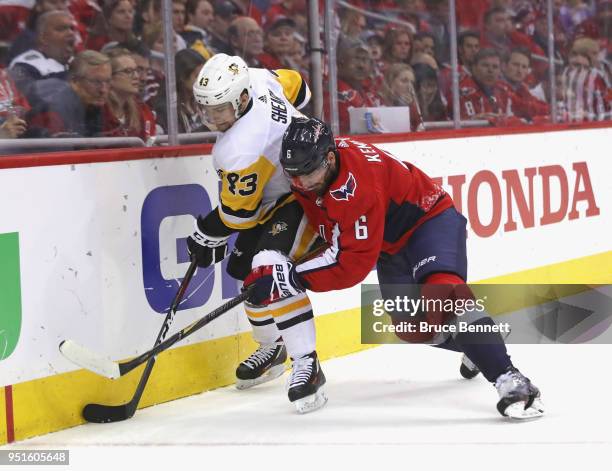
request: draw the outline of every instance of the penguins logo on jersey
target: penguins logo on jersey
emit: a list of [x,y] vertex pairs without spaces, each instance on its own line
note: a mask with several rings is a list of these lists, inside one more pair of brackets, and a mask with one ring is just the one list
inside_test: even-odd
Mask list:
[[282,221],[281,221],[273,224],[271,229],[269,232],[272,236],[276,236],[282,232],[288,229],[288,224]]
[[228,68],[230,72],[231,72],[235,75],[237,75],[239,73],[239,69],[237,64],[236,63],[232,63]]
[[352,173],[349,173],[346,182],[339,188],[335,190],[330,190],[330,195],[335,199],[339,201],[348,201],[350,197],[355,195],[357,185],[356,180]]

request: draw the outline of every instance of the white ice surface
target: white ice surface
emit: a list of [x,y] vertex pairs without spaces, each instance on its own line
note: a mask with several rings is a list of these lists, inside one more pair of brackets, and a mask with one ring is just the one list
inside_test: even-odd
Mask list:
[[544,418],[528,422],[517,422],[502,418],[495,408],[497,395],[493,387],[480,376],[470,382],[459,377],[459,354],[422,346],[395,345],[382,347],[324,362],[329,402],[323,409],[304,416],[297,415],[287,400],[284,385],[286,376],[244,392],[228,387],[138,411],[131,420],[113,424],[89,424],[17,443],[2,449],[45,448],[68,448],[71,453],[71,470],[137,470],[176,470],[237,468],[258,469],[307,470],[388,468],[450,470],[509,469],[518,471],[570,469],[574,470],[609,469],[612,465],[612,414],[610,407],[612,345],[509,345],[514,363],[541,389],[546,411]]

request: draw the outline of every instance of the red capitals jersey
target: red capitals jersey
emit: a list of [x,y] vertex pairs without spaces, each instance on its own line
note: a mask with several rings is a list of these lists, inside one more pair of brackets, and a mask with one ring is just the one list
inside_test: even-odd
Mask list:
[[351,107],[357,108],[370,107],[376,107],[383,106],[383,99],[376,93],[371,84],[366,83],[361,91],[353,88],[347,83],[338,79],[338,105],[340,133],[348,133],[350,126],[349,113],[348,109]]
[[528,87],[525,83],[521,83],[514,85],[506,81],[499,81],[498,86],[505,90],[506,94],[511,98],[513,113],[517,116],[532,121],[536,118],[549,116],[550,112],[550,106],[545,102],[540,100],[531,94]]
[[320,255],[297,266],[297,270],[306,286],[313,291],[328,291],[350,287],[362,281],[374,266],[381,253],[395,254],[407,243],[416,228],[453,205],[452,199],[440,186],[415,166],[397,159],[388,153],[372,145],[346,139],[336,139],[339,156],[339,167],[338,174],[324,195],[319,197],[312,193],[294,192],[312,226],[331,246]]

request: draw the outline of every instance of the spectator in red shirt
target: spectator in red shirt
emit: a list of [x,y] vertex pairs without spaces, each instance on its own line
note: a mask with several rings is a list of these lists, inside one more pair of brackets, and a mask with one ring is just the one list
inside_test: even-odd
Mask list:
[[[471,76],[471,67],[475,57],[480,49],[480,33],[476,31],[466,31],[459,34],[458,39],[458,54],[459,76],[459,84],[467,77]],[[450,65],[446,64],[440,73],[439,79],[441,90],[444,96],[450,96],[452,83],[452,70]]]
[[112,74],[109,96],[103,112],[104,118],[104,135],[109,136],[130,136],[139,137],[146,142],[151,137],[156,135],[156,122],[153,113],[149,107],[139,99],[139,81],[137,65],[129,51],[124,49],[113,49],[107,53],[111,60]]
[[100,51],[105,45],[111,42],[124,42],[133,38],[134,7],[130,0],[107,0],[103,6],[103,17],[105,21],[98,27],[98,31],[93,32],[89,37],[86,44],[87,48]]
[[517,116],[532,122],[536,121],[540,122],[546,119],[550,112],[549,105],[532,95],[526,81],[530,71],[531,54],[527,48],[518,48],[512,50],[509,55],[505,56],[502,64],[502,68],[504,80],[500,84],[506,91],[512,100],[513,113]]
[[[460,84],[460,113],[461,119],[476,120],[487,120],[493,125],[497,126],[522,123],[513,114],[511,100],[507,92],[499,84],[501,76],[501,57],[499,52],[490,48],[480,49],[476,56],[472,68],[472,77],[466,77]],[[450,115],[452,110],[448,109]],[[451,102],[449,99],[449,108]]]
[[[417,101],[414,85],[415,81],[415,75],[411,66],[403,63],[397,63],[392,65],[387,69],[384,80],[382,96],[385,106],[405,107],[409,107],[410,128],[413,132],[422,129],[422,122],[421,115]],[[399,115],[397,119],[402,119]]]
[[285,17],[277,17],[273,23],[267,24],[266,29],[264,43],[264,53],[257,57],[264,68],[272,69],[285,68],[290,66],[288,57],[294,52],[295,42],[296,23],[291,18]]
[[338,98],[339,120],[341,133],[348,133],[350,126],[348,108],[353,107],[357,108],[382,106],[383,102],[382,98],[373,88],[369,82],[372,71],[372,62],[368,48],[362,41],[349,39],[341,37],[338,42],[337,52],[338,72]]

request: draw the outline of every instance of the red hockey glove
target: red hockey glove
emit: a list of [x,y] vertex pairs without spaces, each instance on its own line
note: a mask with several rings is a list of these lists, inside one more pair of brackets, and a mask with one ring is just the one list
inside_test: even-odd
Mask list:
[[[305,291],[295,270],[295,264],[278,252],[270,251],[266,250],[261,252],[254,257],[253,264],[255,267],[247,277],[244,282],[244,290],[252,285],[251,294],[247,301],[253,305],[264,306],[280,299],[296,295]],[[266,259],[270,264],[256,266],[258,261]],[[263,258],[259,255],[262,254]]]

